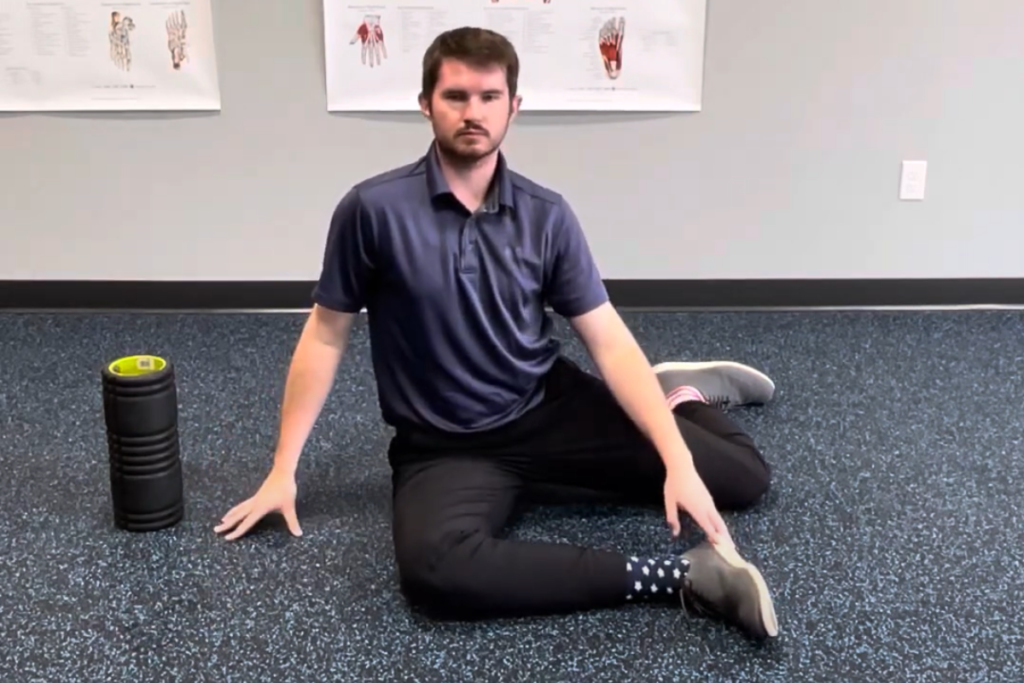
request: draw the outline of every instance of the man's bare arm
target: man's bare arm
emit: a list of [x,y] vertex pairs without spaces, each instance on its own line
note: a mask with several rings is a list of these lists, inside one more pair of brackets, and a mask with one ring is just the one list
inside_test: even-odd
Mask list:
[[692,466],[692,456],[680,433],[674,417],[669,409],[659,383],[644,353],[619,315],[609,302],[592,311],[569,321],[585,345],[607,384],[622,407],[657,449],[668,470]]
[[302,536],[295,505],[296,493],[295,474],[301,452],[330,391],[353,325],[355,314],[334,312],[315,305],[304,326],[292,358],[285,386],[280,425],[280,433],[271,471],[255,494],[231,508],[213,529],[230,541],[240,538],[270,511],[282,513],[292,534]]
[[679,509],[683,509],[700,525],[712,542],[731,544],[731,536],[711,496],[696,470],[692,454],[682,436],[651,366],[635,339],[609,302],[570,321],[583,341],[618,402],[657,449],[666,467],[665,498],[666,518],[674,536],[680,533]]
[[274,456],[274,470],[294,476],[301,452],[331,390],[357,314],[332,311],[315,305],[304,326],[291,361],[285,387],[281,412],[279,441]]

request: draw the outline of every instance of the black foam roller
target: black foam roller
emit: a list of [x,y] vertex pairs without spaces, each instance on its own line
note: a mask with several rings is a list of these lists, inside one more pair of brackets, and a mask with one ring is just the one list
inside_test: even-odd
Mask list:
[[157,356],[142,355],[121,358],[107,365],[102,372],[103,402],[108,445],[111,492],[114,522],[117,527],[131,531],[155,531],[175,525],[182,519],[184,508],[183,481],[178,433],[178,409],[175,373],[173,364]]

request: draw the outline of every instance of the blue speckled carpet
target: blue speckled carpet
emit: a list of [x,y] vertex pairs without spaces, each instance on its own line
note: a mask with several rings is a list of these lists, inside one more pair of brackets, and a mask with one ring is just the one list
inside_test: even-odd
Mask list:
[[[775,378],[779,391],[773,404],[736,413],[773,463],[776,487],[758,510],[729,518],[744,554],[759,564],[775,593],[783,635],[764,648],[674,608],[644,607],[539,620],[437,625],[410,614],[396,589],[389,533],[388,431],[378,419],[365,328],[359,325],[336,387],[301,461],[299,510],[305,536],[295,540],[276,522],[232,545],[211,531],[225,510],[253,492],[265,473],[276,434],[278,404],[288,361],[303,318],[298,315],[0,315],[0,665],[4,683],[83,681],[525,681],[692,681],[1019,681],[1024,667],[1024,622],[1013,614],[1024,589],[1024,381],[1024,314],[1009,312],[765,312],[755,313],[627,314],[627,320],[652,360],[730,358],[757,365]],[[186,519],[172,531],[140,536],[115,531],[111,525],[99,369],[114,357],[137,352],[161,353],[177,365],[187,497]],[[567,509],[530,513],[516,529],[519,536],[595,543],[636,552],[666,548],[665,524],[657,511]],[[567,350],[587,365],[578,343]]]

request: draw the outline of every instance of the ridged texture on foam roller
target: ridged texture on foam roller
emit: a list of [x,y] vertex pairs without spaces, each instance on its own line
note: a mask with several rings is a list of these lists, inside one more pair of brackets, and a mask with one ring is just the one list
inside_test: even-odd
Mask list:
[[177,393],[174,366],[168,362],[167,367],[150,374],[135,376],[118,376],[106,368],[102,372],[104,411],[109,459],[111,495],[114,521],[119,528],[131,531],[155,531],[176,525],[184,515],[183,484],[178,427]]

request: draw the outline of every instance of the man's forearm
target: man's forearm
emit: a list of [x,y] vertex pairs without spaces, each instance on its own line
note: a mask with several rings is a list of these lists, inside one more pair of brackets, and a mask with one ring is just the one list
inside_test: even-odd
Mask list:
[[654,445],[668,470],[680,465],[692,466],[692,456],[688,447],[683,439],[657,379],[644,353],[633,340],[629,339],[594,353],[594,360],[607,384],[624,410]]
[[347,343],[348,331],[347,326],[341,334],[327,332],[319,325],[315,314],[310,316],[298,343],[290,365],[285,387],[281,411],[280,432],[273,465],[275,470],[294,475],[302,450],[330,392]]

